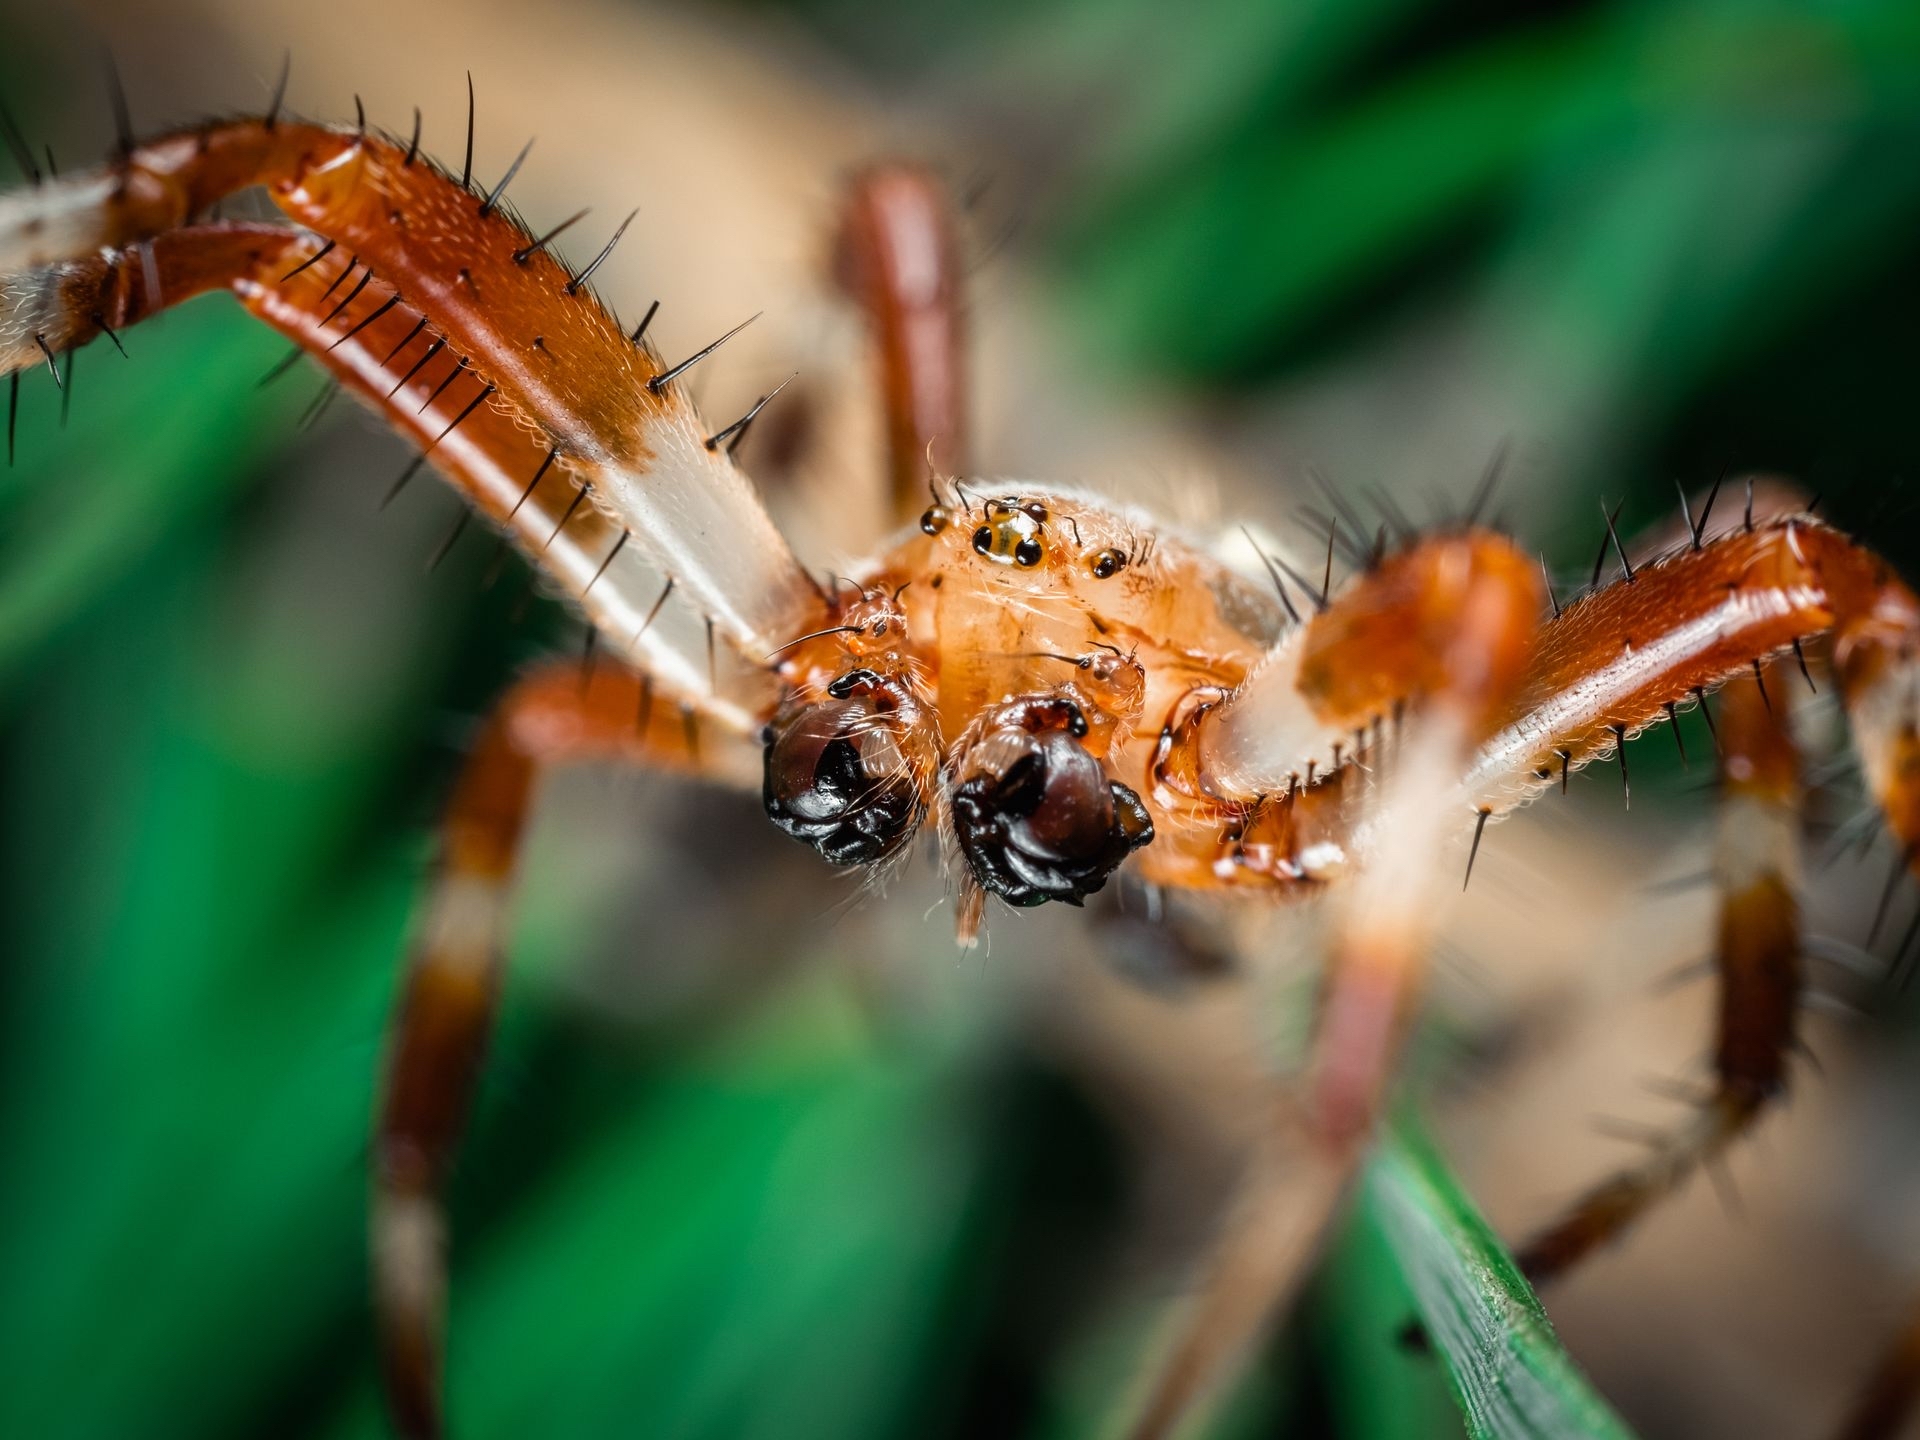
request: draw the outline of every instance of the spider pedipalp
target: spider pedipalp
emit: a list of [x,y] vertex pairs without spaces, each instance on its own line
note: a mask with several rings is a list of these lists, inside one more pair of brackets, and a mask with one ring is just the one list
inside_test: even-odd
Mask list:
[[1037,697],[1008,704],[985,722],[957,765],[951,800],[955,840],[980,886],[1011,905],[1025,908],[1056,899],[1076,906],[1103,887],[1125,857],[1153,841],[1152,818],[1136,791],[1110,777],[1082,742],[1089,732],[1086,717],[1070,699]]

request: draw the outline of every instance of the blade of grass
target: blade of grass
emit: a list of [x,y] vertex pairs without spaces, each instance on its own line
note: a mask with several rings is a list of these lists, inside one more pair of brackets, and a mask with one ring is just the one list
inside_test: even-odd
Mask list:
[[1470,1434],[1477,1440],[1630,1440],[1632,1433],[1593,1388],[1561,1346],[1543,1310],[1510,1257],[1462,1191],[1430,1144],[1409,1126],[1402,1126],[1381,1146],[1361,1185],[1359,1224],[1376,1228],[1391,1250],[1410,1291],[1422,1327],[1443,1367]]
[[1398,1256],[1382,1230],[1362,1209],[1342,1230],[1310,1292],[1303,1317],[1306,1342],[1333,1426],[1339,1434],[1364,1435],[1370,1440],[1431,1440],[1465,1433],[1444,1369],[1434,1356]]

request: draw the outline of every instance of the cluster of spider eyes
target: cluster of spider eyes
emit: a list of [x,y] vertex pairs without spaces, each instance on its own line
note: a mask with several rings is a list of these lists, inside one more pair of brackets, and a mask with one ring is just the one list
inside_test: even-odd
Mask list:
[[[988,501],[983,508],[985,522],[976,528],[971,537],[972,550],[984,557],[1026,569],[1036,568],[1046,556],[1041,531],[1050,516],[1042,503],[1011,498]],[[1105,546],[1088,559],[1088,568],[1095,579],[1109,579],[1126,567],[1129,559],[1127,553]],[[920,528],[925,535],[937,536],[953,521],[950,510],[936,502],[921,515]]]

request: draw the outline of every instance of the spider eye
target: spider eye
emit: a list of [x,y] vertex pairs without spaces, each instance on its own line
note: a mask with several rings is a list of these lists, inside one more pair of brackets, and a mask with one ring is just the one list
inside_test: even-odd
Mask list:
[[935,536],[944,531],[950,521],[950,515],[944,507],[937,504],[929,507],[922,515],[919,523],[921,531],[928,536]]
[[1118,573],[1126,565],[1126,557],[1118,550],[1107,548],[1097,553],[1092,561],[1091,570],[1095,578],[1104,580]]
[[868,697],[853,696],[799,707],[766,727],[762,802],[769,817],[784,832],[812,846],[833,865],[871,864],[896,852],[913,834],[923,813],[920,795],[892,728]]
[[1007,745],[1019,753],[1001,768],[969,776],[956,788],[951,802],[956,836],[970,867],[982,886],[1015,906],[1026,907],[1057,899],[1079,906],[1085,896],[1100,890],[1127,855],[1153,839],[1152,821],[1136,792],[1110,779],[1068,729],[1037,733],[1003,733],[989,742],[1005,760]]
[[1041,536],[1046,509],[1036,502],[1021,504],[1013,500],[989,502],[985,509],[986,521],[973,532],[971,543],[976,552],[999,564],[1031,568],[1040,564],[1046,554]]

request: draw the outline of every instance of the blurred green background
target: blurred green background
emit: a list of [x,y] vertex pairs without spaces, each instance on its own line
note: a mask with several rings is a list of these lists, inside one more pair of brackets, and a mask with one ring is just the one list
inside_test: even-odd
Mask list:
[[[1673,488],[1755,468],[1792,474],[1915,575],[1913,350],[1920,326],[1920,10],[1910,3],[1227,3],[794,0],[693,13],[910,141],[932,134],[992,181],[980,211],[985,273],[1019,272],[1086,377],[1168,406],[1283,524],[1293,493],[1276,447],[1413,502],[1465,492],[1497,441],[1515,443],[1507,516],[1570,574],[1590,562],[1602,494],[1637,528],[1670,515]],[[0,1435],[49,1437],[377,1435],[363,1267],[364,1136],[396,964],[465,722],[528,656],[577,641],[570,624],[474,539],[425,577],[448,508],[371,517],[396,448],[336,414],[299,433],[313,382],[256,387],[281,345],[209,300],[129,337],[132,364],[96,347],[79,357],[68,420],[44,374],[27,377],[16,460],[0,491]],[[456,1190],[452,1413],[467,1436],[1092,1436],[1177,1277],[1147,1274],[1138,1237],[1140,1174],[1100,1087],[1021,1019],[1022,1000],[968,984],[917,889],[887,918],[829,913],[812,860],[768,833],[751,802],[643,780],[563,796],[533,855],[501,1042]],[[1408,1240],[1372,1207],[1337,1251],[1298,1325],[1272,1346],[1214,1434],[1460,1434],[1445,1361],[1406,1341]],[[140,99],[144,66],[240,53],[376,43],[358,13],[90,6],[71,13],[0,0],[0,101],[76,169],[111,139],[92,45],[112,41]],[[583,48],[615,7],[541,15],[445,10],[442,43],[415,61],[458,78],[466,39],[573,26]],[[1610,1394],[1643,1434],[1699,1434],[1705,1398]],[[1072,917],[1045,917],[991,962],[1074,942]],[[238,78],[177,113],[259,103]],[[630,144],[621,133],[549,135],[542,151]],[[1440,1227],[1431,1243],[1470,1256],[1485,1237]],[[672,53],[635,54],[635,86]]]

